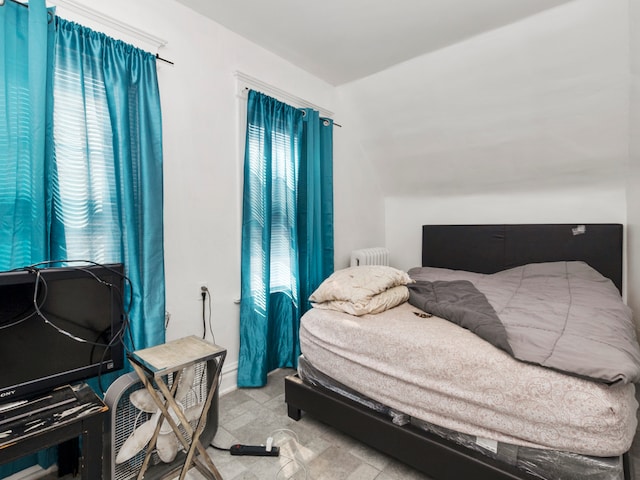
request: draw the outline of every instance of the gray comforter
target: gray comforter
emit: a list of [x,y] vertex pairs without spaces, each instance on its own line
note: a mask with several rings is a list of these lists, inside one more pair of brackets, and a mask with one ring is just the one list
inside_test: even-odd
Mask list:
[[[408,274],[418,283],[411,287],[410,303],[428,312],[455,322],[472,331],[521,360],[586,378],[608,383],[640,381],[640,350],[630,309],[625,305],[613,283],[583,262],[554,262],[527,265],[488,275],[468,272],[426,267],[411,269]],[[499,321],[497,326],[493,323],[492,310]],[[473,286],[482,294],[478,297]],[[472,313],[477,307],[480,315]],[[489,305],[483,305],[483,296]]]
[[508,340],[506,329],[488,300],[469,280],[455,280],[453,281],[418,281],[408,285],[409,293],[409,303],[424,311],[457,324],[471,331],[488,342],[512,355],[512,350]]

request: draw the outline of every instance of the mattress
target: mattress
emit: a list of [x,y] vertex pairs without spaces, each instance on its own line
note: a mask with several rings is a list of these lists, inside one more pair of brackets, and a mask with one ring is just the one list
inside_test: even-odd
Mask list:
[[371,399],[366,396],[343,385],[314,367],[301,354],[298,364],[298,375],[306,384],[332,391],[384,416],[388,416],[394,424],[401,426],[409,424],[497,460],[516,467],[541,479],[588,480],[625,480],[623,457],[594,457],[559,451],[517,446],[505,443],[495,442],[450,430],[409,416]]
[[465,329],[440,318],[427,316],[420,310],[404,302],[399,306],[378,314],[358,317],[339,312],[313,308],[304,315],[301,322],[300,339],[302,353],[313,366],[342,384],[394,410],[431,424],[475,437],[524,447],[558,450],[599,457],[618,456],[629,449],[636,429],[636,411],[638,407],[633,384],[609,385],[594,382],[518,361]]

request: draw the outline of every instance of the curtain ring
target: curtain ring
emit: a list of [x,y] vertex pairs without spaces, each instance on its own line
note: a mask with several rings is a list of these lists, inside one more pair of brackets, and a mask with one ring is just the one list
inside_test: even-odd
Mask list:
[[324,119],[323,121],[323,125],[326,126],[330,126],[330,121],[328,119]]

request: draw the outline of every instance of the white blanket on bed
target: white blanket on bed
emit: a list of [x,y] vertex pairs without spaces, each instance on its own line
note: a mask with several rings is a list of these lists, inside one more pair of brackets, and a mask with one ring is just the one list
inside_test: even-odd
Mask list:
[[312,365],[345,385],[395,409],[431,423],[472,435],[524,446],[555,449],[596,456],[615,456],[628,450],[636,430],[636,403],[633,384],[608,386],[517,361],[467,330],[438,317],[422,318],[418,309],[405,303],[382,313],[358,317],[344,313],[314,308],[305,314],[301,323],[300,337],[302,353]]

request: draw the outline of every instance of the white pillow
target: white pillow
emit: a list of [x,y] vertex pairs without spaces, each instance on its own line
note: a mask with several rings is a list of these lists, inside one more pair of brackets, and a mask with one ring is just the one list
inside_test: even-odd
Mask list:
[[364,303],[372,297],[393,287],[414,283],[406,272],[387,266],[357,266],[336,271],[324,281],[313,293],[308,300],[313,303],[321,303],[331,301],[347,301],[355,304]]
[[342,312],[357,316],[380,313],[407,301],[409,298],[409,289],[404,285],[399,285],[384,291],[362,302],[354,302],[343,300],[335,300],[312,304],[316,308],[333,310]]

